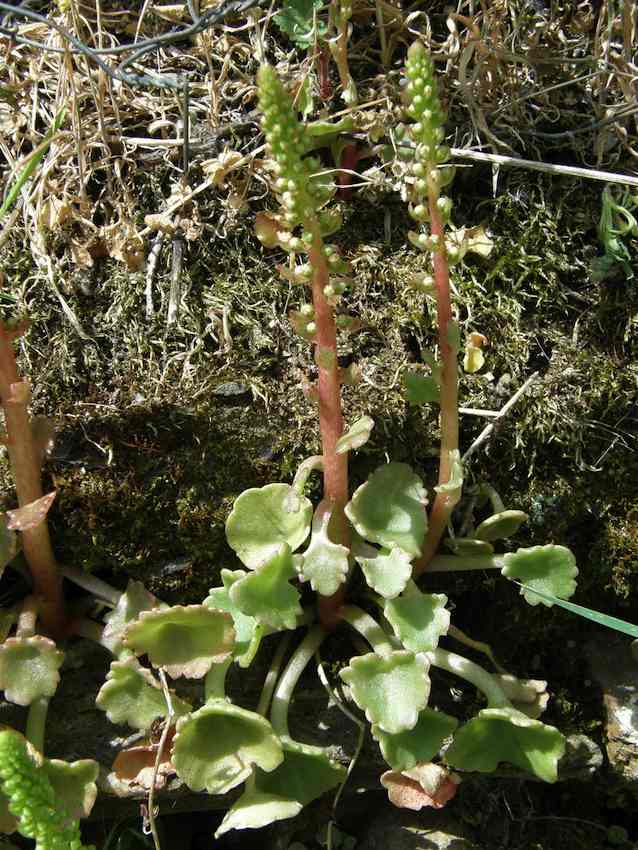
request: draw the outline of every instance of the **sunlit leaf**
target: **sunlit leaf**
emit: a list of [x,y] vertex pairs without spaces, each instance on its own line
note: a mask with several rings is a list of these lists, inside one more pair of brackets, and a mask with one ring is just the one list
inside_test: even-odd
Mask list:
[[291,509],[290,495],[292,488],[287,484],[274,483],[261,488],[254,488],[244,491],[236,500],[232,511],[226,523],[226,534],[228,542],[245,565],[253,570],[266,563],[278,553],[282,544],[287,544],[293,552],[304,542],[310,530],[313,511],[312,503],[306,498],[294,492],[292,504],[297,506],[296,510]]
[[361,537],[389,549],[399,548],[413,556],[420,556],[422,543],[427,527],[425,507],[427,503],[426,491],[420,479],[406,463],[391,463],[377,469],[364,484],[357,489],[345,509],[346,514]]
[[504,566],[501,572],[504,577],[518,580],[526,586],[519,591],[530,605],[543,604],[552,608],[553,602],[549,599],[532,592],[537,590],[550,596],[566,599],[572,596],[576,589],[576,578],[578,571],[573,553],[566,547],[552,544],[526,548],[520,548],[515,552],[503,555]]
[[354,701],[364,711],[369,722],[377,725],[381,730],[394,734],[413,728],[417,722],[419,714],[426,706],[430,690],[429,663],[423,655],[416,655],[407,651],[395,651],[384,657],[374,653],[354,657],[350,661],[350,665],[340,671],[341,678],[349,685]]

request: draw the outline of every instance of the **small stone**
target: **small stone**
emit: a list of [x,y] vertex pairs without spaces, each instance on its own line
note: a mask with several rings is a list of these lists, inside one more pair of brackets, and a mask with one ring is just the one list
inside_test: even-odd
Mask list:
[[245,384],[238,382],[227,382],[219,385],[213,390],[213,395],[220,398],[228,399],[232,399],[250,394],[250,387]]

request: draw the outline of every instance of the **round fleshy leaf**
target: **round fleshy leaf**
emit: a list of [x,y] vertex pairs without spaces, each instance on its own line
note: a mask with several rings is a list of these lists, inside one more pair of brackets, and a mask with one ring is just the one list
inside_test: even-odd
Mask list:
[[254,765],[265,771],[273,771],[283,760],[282,747],[269,722],[262,716],[234,705],[223,698],[208,701],[200,710],[178,720],[172,755],[172,761],[178,774],[191,790],[198,792],[205,790],[211,794],[223,794],[240,784],[251,774]]
[[485,555],[489,555],[494,553],[494,547],[487,541],[470,538],[459,538],[451,539],[447,538],[445,542],[446,547],[459,557],[471,557]]
[[384,657],[373,653],[352,658],[349,666],[340,671],[340,676],[350,687],[354,701],[364,711],[369,722],[377,725],[383,731],[396,734],[416,726],[419,714],[426,706],[430,691],[429,664],[424,656],[405,651],[395,651]]
[[297,624],[297,617],[303,613],[300,603],[300,593],[290,584],[289,579],[297,576],[289,546],[284,544],[269,561],[233,584],[230,590],[231,601],[243,612],[275,630],[294,629]]
[[147,654],[153,666],[163,667],[171,677],[199,678],[205,675],[213,664],[225,660],[232,651],[234,642],[234,630],[230,613],[210,609],[202,605],[174,606],[165,610],[146,611],[134,622],[127,627],[124,634],[124,644],[139,656]]
[[328,500],[323,500],[318,506],[313,519],[311,541],[306,551],[302,554],[298,569],[301,581],[310,581],[313,590],[324,596],[332,596],[347,577],[349,566],[349,551],[347,547],[332,542],[328,535],[328,528],[333,509],[332,503]]
[[412,768],[421,763],[428,762],[438,753],[445,740],[452,735],[458,725],[456,718],[426,707],[419,715],[417,723],[414,728],[394,735],[385,732],[376,725],[372,726],[372,735],[379,744],[383,756],[387,763],[395,770],[400,771]]
[[555,782],[557,778],[557,765],[565,750],[565,739],[557,729],[531,718],[511,707],[484,709],[457,732],[451,745],[445,753],[445,760],[455,768],[488,773],[494,771],[499,763],[506,762],[532,773],[544,781]]
[[155,770],[160,742],[146,739],[138,745],[121,750],[117,755],[112,765],[112,771],[106,776],[105,786],[117,796],[130,796],[131,794],[148,793],[154,780],[156,790],[164,787],[169,776],[174,775],[175,770],[170,757],[170,751],[175,733],[175,728],[171,727],[168,732],[159,761],[157,772]]
[[392,626],[394,632],[406,648],[414,652],[426,652],[436,649],[440,637],[447,633],[450,623],[450,613],[446,610],[447,598],[444,594],[423,594],[414,582],[410,581],[405,590],[399,597],[386,601],[384,608],[385,616]]
[[357,489],[351,501],[346,505],[345,512],[359,534],[368,541],[377,543],[388,549],[399,548],[413,556],[419,556],[427,525],[425,506],[427,502],[426,491],[420,479],[407,464],[391,463],[377,469],[367,481]]
[[475,537],[480,540],[489,541],[510,537],[517,533],[519,529],[528,519],[528,515],[522,511],[516,510],[504,510],[489,517],[481,523],[480,523],[475,532]]
[[101,642],[116,657],[124,648],[122,640],[124,630],[128,624],[137,619],[143,611],[158,609],[164,610],[168,607],[165,603],[161,603],[156,597],[147,590],[141,582],[131,580],[128,584],[126,590],[120,597],[114,609],[104,618],[105,622]]
[[543,604],[551,608],[553,603],[533,593],[533,588],[550,595],[563,599],[571,598],[576,588],[575,578],[578,574],[575,557],[569,549],[563,546],[551,544],[526,548],[519,548],[515,553],[508,553],[503,556],[504,567],[501,574],[508,578],[515,579],[528,586],[532,589],[521,588],[520,592],[530,605]]
[[243,563],[252,570],[266,563],[276,555],[285,542],[293,552],[304,542],[310,529],[313,510],[311,502],[306,498],[296,493],[290,498],[292,489],[288,484],[274,483],[261,488],[254,488],[244,491],[236,500],[226,523],[226,534],[228,542]]
[[51,697],[55,692],[60,679],[59,670],[64,657],[63,653],[57,649],[55,643],[46,637],[37,635],[32,637],[24,638],[17,637],[9,638],[0,646],[0,690],[4,690],[6,699],[18,705],[27,706],[40,697]]
[[52,786],[55,793],[56,804],[60,805],[69,815],[73,819],[80,819],[88,817],[97,797],[97,787],[96,782],[99,772],[99,766],[97,762],[89,759],[85,759],[70,763],[56,759],[44,759],[43,768]]
[[[105,682],[96,698],[96,706],[104,711],[112,723],[121,724],[125,723],[137,729],[149,729],[155,719],[166,716],[168,711],[163,691],[150,670],[142,667],[134,656],[124,660],[112,662]],[[172,703],[175,714],[179,716],[190,711],[192,706],[173,694]]]
[[364,544],[355,554],[355,559],[360,566],[363,572],[369,587],[386,599],[393,599],[403,591],[411,575],[412,569],[410,555],[402,550],[395,547],[389,552],[381,552]]
[[281,740],[284,758],[281,764],[269,774],[257,770],[253,788],[245,792],[229,811],[217,832],[216,837],[232,829],[259,828],[275,821],[294,817],[305,805],[338,785],[346,776],[345,768],[332,760],[324,749],[294,741],[284,736]]
[[232,571],[225,569],[221,569],[221,577],[224,587],[211,589],[202,604],[210,608],[226,611],[232,616],[235,630],[235,643],[233,651],[233,656],[241,668],[247,668],[252,662],[258,650],[266,629],[254,618],[244,613],[231,599],[230,590],[235,583],[248,574],[243,570]]

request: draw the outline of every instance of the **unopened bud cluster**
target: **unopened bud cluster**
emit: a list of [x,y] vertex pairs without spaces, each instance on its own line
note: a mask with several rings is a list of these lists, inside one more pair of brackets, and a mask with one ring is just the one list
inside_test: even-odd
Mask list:
[[449,221],[452,203],[448,197],[439,197],[439,190],[453,179],[453,168],[441,167],[449,158],[450,150],[443,142],[445,135],[444,126],[445,116],[439,100],[433,62],[422,43],[418,41],[409,48],[406,66],[407,83],[405,89],[406,112],[412,122],[407,129],[415,145],[412,169],[414,177],[410,213],[415,220],[421,223],[429,221],[430,215],[428,200],[431,192],[435,197],[438,211],[443,222]]
[[[307,150],[304,126],[299,122],[291,98],[272,67],[264,64],[258,74],[259,105],[263,114],[262,125],[271,155],[275,162],[276,181],[275,186],[284,208],[284,218],[289,228],[308,223],[314,219],[318,209],[325,200],[318,186],[313,186],[312,174],[320,168],[317,160],[304,156]],[[289,246],[294,250],[303,250],[303,245],[299,239],[299,246]]]

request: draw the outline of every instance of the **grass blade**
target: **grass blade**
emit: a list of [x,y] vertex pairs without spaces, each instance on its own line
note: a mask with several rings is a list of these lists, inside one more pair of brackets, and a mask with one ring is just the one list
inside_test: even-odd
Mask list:
[[0,221],[12,207],[25,183],[30,178],[47,151],[54,134],[58,131],[65,117],[66,110],[64,107],[56,116],[51,127],[48,131],[43,141],[32,153],[10,189],[0,209]]
[[622,633],[626,634],[634,639],[638,639],[638,626],[627,622],[618,618],[563,600],[532,588],[515,581],[513,583],[577,615],[590,620],[598,624]]

